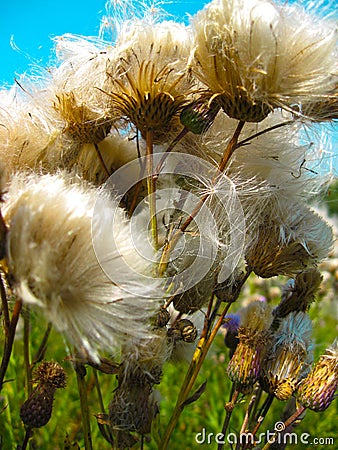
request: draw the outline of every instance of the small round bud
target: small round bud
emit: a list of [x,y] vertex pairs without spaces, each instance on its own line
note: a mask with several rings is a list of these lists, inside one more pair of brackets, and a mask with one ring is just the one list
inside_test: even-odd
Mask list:
[[183,125],[191,132],[195,134],[201,134],[207,130],[211,126],[215,119],[220,109],[220,105],[216,102],[212,102],[208,99],[200,99],[193,102],[183,108],[180,115],[180,120]]
[[27,427],[32,428],[38,428],[42,427],[47,424],[51,417],[53,405],[54,397],[54,392],[43,386],[39,386],[35,390],[30,396],[22,405],[20,409],[20,416],[23,422]]
[[161,307],[157,314],[155,318],[154,325],[156,327],[157,327],[161,328],[166,326],[170,319],[170,314],[168,310],[166,308],[162,307]]

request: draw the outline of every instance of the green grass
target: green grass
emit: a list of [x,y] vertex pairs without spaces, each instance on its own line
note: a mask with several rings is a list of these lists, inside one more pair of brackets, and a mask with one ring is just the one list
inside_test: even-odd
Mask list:
[[[224,404],[228,401],[231,384],[226,375],[226,368],[228,360],[228,353],[223,343],[223,337],[218,335],[204,364],[195,386],[195,389],[207,380],[206,389],[198,401],[186,407],[180,418],[169,445],[170,450],[218,448],[213,439],[211,444],[198,444],[195,439],[197,433],[201,433],[203,429],[215,435],[221,431],[225,413]],[[45,427],[35,430],[29,449],[71,449],[84,448],[81,426],[81,417],[75,372],[67,358],[67,348],[61,336],[52,330],[48,343],[45,359],[59,361],[65,369],[68,377],[67,387],[56,392],[52,418]],[[3,450],[14,450],[22,443],[25,431],[19,415],[21,405],[27,397],[23,352],[22,332],[20,323],[6,379],[0,398],[0,409],[4,408],[0,418],[0,432]],[[160,397],[160,414],[157,425],[159,434],[163,433],[172,411],[187,367],[185,363],[167,363],[164,368],[162,381],[158,388]],[[336,316],[336,307],[334,301],[329,298],[325,298],[312,306],[310,313],[314,325],[315,359],[317,360],[320,354],[335,338]],[[305,419],[296,427],[297,436],[307,432],[313,437],[323,438],[336,436],[337,401],[333,403],[324,413],[318,414],[308,410]],[[93,369],[88,366],[86,380],[87,381],[93,445],[94,450],[107,450],[112,447],[101,436],[94,415],[100,412],[99,402],[94,383]],[[31,353],[34,354],[39,345],[46,326],[37,315],[32,315],[31,326]],[[106,409],[111,399],[113,391],[116,386],[116,376],[98,373]],[[271,410],[262,426],[262,430],[273,430],[274,423],[279,420],[285,403],[274,400]],[[234,433],[239,431],[243,418],[245,404],[238,404],[235,409],[228,432]],[[332,446],[298,444],[297,446],[289,445],[288,449],[313,449],[336,448]],[[144,448],[152,450],[158,447],[153,439],[145,444]],[[249,289],[254,292],[256,287]]]

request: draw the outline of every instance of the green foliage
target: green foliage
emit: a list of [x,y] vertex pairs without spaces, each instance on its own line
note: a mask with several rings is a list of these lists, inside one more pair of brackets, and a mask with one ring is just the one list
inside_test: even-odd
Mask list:
[[338,179],[334,179],[336,180],[331,184],[327,193],[324,199],[324,201],[328,209],[329,215],[332,216],[338,216]]
[[[210,444],[198,444],[195,439],[197,434],[203,432],[216,434],[221,431],[225,415],[224,404],[229,401],[231,384],[226,374],[226,367],[229,359],[228,351],[223,342],[223,337],[219,334],[216,338],[197,380],[193,392],[207,380],[206,390],[198,400],[185,408],[175,429],[169,446],[170,450],[217,448],[213,436]],[[84,448],[78,392],[75,372],[67,355],[65,343],[58,333],[52,331],[48,343],[45,359],[59,361],[66,371],[68,378],[66,388],[56,392],[52,418],[45,427],[34,431],[34,435],[30,442],[30,449],[71,449]],[[19,415],[21,405],[27,397],[21,329],[22,325],[19,323],[18,335],[15,344],[2,393],[0,408],[0,433],[4,450],[17,448],[23,441],[25,430]],[[164,367],[162,381],[158,387],[161,413],[153,430],[153,440],[144,443],[144,449],[157,450],[156,436],[161,435],[172,413],[188,365],[183,362],[179,363],[167,363]],[[315,360],[334,339],[336,322],[335,305],[331,297],[325,296],[311,306],[310,314],[314,327]],[[304,420],[294,429],[298,436],[305,432],[310,435],[309,439],[334,437],[336,430],[335,419],[337,412],[337,401],[333,403],[327,410],[320,414],[307,410]],[[90,412],[93,449],[108,450],[112,447],[100,434],[95,415],[101,412],[92,367],[87,367],[86,379]],[[112,397],[112,393],[117,385],[115,376],[97,372],[103,396],[103,400],[106,410]],[[286,404],[275,399],[268,415],[261,428],[260,432],[273,429],[274,425],[280,418]],[[31,321],[31,355],[34,356],[45,330],[38,317],[33,315]],[[248,398],[235,407],[229,432],[238,433],[242,423]],[[290,444],[287,449],[306,449],[308,446]],[[271,279],[265,287],[261,286],[261,291],[271,291]],[[257,288],[252,281],[250,285],[250,294],[257,292]],[[323,449],[322,445],[310,445],[314,449]]]

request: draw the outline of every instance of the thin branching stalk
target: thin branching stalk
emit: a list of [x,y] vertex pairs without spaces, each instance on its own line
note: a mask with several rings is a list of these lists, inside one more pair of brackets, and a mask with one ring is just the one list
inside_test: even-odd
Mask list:
[[[259,401],[261,389],[259,386],[256,386],[252,395],[248,406],[246,410],[245,415],[240,432],[240,436],[245,433],[248,428],[249,424],[250,418],[257,403]],[[238,442],[236,446],[236,450],[240,449],[239,448],[240,442]]]
[[31,367],[32,368],[39,362],[44,358],[45,353],[47,349],[47,345],[48,339],[52,328],[52,324],[53,323],[49,322],[40,345],[35,355],[32,360]]
[[23,340],[23,347],[24,359],[25,369],[27,388],[28,398],[32,392],[32,377],[30,351],[30,310],[29,306],[26,306],[23,312],[24,325]]
[[222,159],[219,164],[218,169],[221,172],[223,172],[227,166],[233,154],[237,147],[238,140],[241,132],[245,124],[245,122],[243,121],[239,121],[237,125],[236,129],[231,139],[228,144],[224,153]]
[[[207,193],[201,197],[198,204],[194,209],[190,215],[173,236],[166,246],[164,248],[161,257],[158,270],[159,276],[163,276],[167,267],[171,251],[174,249],[179,239],[194,219],[204,204],[211,194]],[[237,125],[236,129],[225,150],[222,159],[219,164],[217,172],[223,172],[227,166],[233,154],[237,147],[238,140],[241,132],[245,124],[245,121],[239,121]],[[217,174],[214,178],[213,182],[217,181]]]
[[[273,394],[269,394],[264,403],[262,407],[258,418],[255,426],[252,432],[252,437],[255,437],[259,429],[269,410],[274,399],[274,395]],[[243,450],[245,450],[248,448],[248,444],[244,444]]]
[[31,428],[27,427],[26,430],[23,442],[20,448],[20,450],[26,450],[27,448],[28,442],[29,444],[29,439],[33,436],[33,432]]
[[[239,391],[236,388],[234,384],[233,387],[231,391],[231,395],[230,400],[224,407],[226,411],[226,413],[221,433],[222,433],[222,436],[225,436],[228,428],[234,407],[236,406],[239,395]],[[223,450],[224,446],[224,442],[220,442],[218,445],[218,450]]]
[[9,333],[10,325],[10,316],[8,306],[7,296],[1,271],[0,274],[0,292],[1,296],[2,310],[5,336],[8,337]]
[[104,161],[100,150],[98,144],[95,143],[94,146],[96,152],[99,159],[101,165],[107,177],[109,178],[111,174],[110,174],[108,169]]
[[277,436],[281,434],[291,425],[292,425],[305,410],[306,409],[303,405],[296,410],[294,414],[287,419],[284,423],[283,430],[279,432],[276,432],[271,438],[270,436],[269,442],[266,443],[262,450],[268,450],[270,447],[275,441]]
[[247,138],[237,143],[236,148],[238,148],[248,144],[254,139],[269,132],[280,128],[286,126],[290,125],[294,123],[294,120],[288,120],[290,121],[283,122],[267,128],[250,136]]
[[[181,387],[176,404],[166,429],[161,443],[158,448],[161,450],[165,450],[167,447],[172,434],[178,421],[180,415],[184,408],[184,403],[187,399],[192,389],[207,354],[213,341],[224,322],[224,318],[233,302],[237,299],[243,286],[247,280],[251,272],[249,269],[244,275],[232,300],[232,302],[227,303],[223,311],[214,327],[210,317],[205,317],[204,326],[191,362]],[[211,311],[210,306],[207,311]]]
[[85,380],[86,370],[84,366],[78,363],[74,363],[74,367],[76,374],[77,378],[77,382],[79,394],[81,411],[83,432],[84,438],[85,450],[93,450],[92,443],[90,423],[89,410],[88,404],[87,392]]
[[22,302],[18,299],[15,303],[10,324],[9,331],[9,335],[6,337],[5,342],[3,356],[0,368],[0,390],[1,392],[4,381],[4,378],[7,370],[11,355],[13,346],[16,329],[22,308]]
[[98,377],[98,373],[97,369],[93,368],[93,374],[95,386],[97,393],[100,407],[100,411],[103,413],[105,413],[105,409],[103,400],[102,393]]
[[146,158],[147,180],[147,190],[149,202],[151,232],[154,248],[157,249],[158,247],[158,233],[157,228],[156,205],[156,188],[154,179],[153,174],[153,130],[147,130],[146,135]]
[[166,150],[161,159],[156,167],[155,171],[153,176],[154,176],[155,181],[156,183],[159,174],[164,164],[166,159],[169,154],[179,142],[180,140],[184,138],[189,131],[188,129],[184,127],[181,131],[173,140],[169,145]]

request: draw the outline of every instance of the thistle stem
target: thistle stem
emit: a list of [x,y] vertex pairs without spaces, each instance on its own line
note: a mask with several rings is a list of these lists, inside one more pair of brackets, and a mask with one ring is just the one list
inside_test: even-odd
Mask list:
[[157,219],[156,214],[156,186],[155,181],[153,175],[153,134],[152,130],[147,130],[146,135],[146,158],[147,180],[147,188],[148,194],[150,215],[151,233],[154,247],[157,251],[158,245]]
[[76,363],[75,362],[74,367],[77,378],[77,382],[80,400],[81,411],[82,419],[82,423],[84,438],[85,450],[93,450],[92,444],[90,424],[89,411],[86,386],[85,380],[86,370],[83,365]]
[[97,369],[93,368],[92,370],[93,370],[94,381],[96,389],[98,396],[99,401],[100,409],[102,413],[105,413],[105,408],[104,406],[102,394],[98,377],[98,373]]
[[33,368],[35,364],[41,361],[44,357],[47,347],[47,343],[52,327],[52,325],[49,321],[47,328],[40,345],[32,361],[32,366]]
[[7,297],[3,279],[2,277],[2,273],[0,271],[0,290],[2,306],[2,310],[4,318],[4,327],[5,335],[7,338],[9,334],[10,324],[10,317],[9,313]]
[[94,146],[96,152],[99,159],[101,165],[105,173],[108,178],[110,177],[110,174],[106,165],[104,161],[98,145],[98,144],[95,143]]
[[[237,402],[239,394],[239,391],[235,389],[236,390],[232,390],[231,398],[230,400],[224,407],[226,411],[226,415],[224,421],[222,429],[222,434],[223,438],[226,434],[226,433],[232,414],[233,410]],[[223,450],[225,444],[220,442],[218,445],[218,450]]]
[[[268,450],[270,447],[275,441],[276,436],[277,436],[284,432],[292,423],[296,421],[299,416],[304,412],[306,408],[303,406],[299,407],[292,416],[290,416],[288,420],[284,422],[284,425],[283,430],[280,431],[275,433],[272,438],[270,438],[269,442],[266,443],[262,450]],[[280,422],[279,425],[281,425]]]
[[27,389],[28,397],[31,395],[32,391],[31,373],[30,354],[30,310],[28,305],[24,310],[23,314],[24,322],[24,331],[23,335],[24,351],[23,349],[24,356],[24,360],[26,376]]
[[174,148],[178,143],[189,131],[188,129],[184,127],[181,131],[173,140],[169,145],[166,150],[161,159],[156,167],[154,175],[155,181],[156,182],[158,175],[161,170],[166,159],[168,155]]
[[[186,230],[198,213],[207,199],[209,198],[211,194],[207,193],[200,200],[198,204],[190,215],[186,220],[180,227],[178,231],[174,234],[172,238],[164,248],[162,254],[158,270],[159,276],[163,276],[164,273],[167,267],[171,251],[174,249],[178,241],[182,234]],[[224,152],[222,159],[219,164],[218,168],[218,172],[224,172],[225,169],[233,154],[237,147],[238,140],[241,132],[245,124],[245,121],[239,121],[236,128],[234,133],[227,146]],[[214,184],[217,179],[217,174],[213,179]]]
[[25,437],[24,435],[24,440],[20,448],[22,450],[26,450],[27,448],[28,443],[30,438],[33,436],[33,432],[31,428],[26,428]]
[[[272,403],[274,398],[274,394],[269,394],[264,403],[261,409],[261,411],[257,420],[257,422],[252,432],[252,437],[254,437],[257,433]],[[248,444],[244,445],[243,450],[247,449],[248,448]]]
[[180,415],[184,408],[184,403],[187,399],[198,375],[203,362],[216,335],[223,322],[224,317],[232,303],[228,303],[215,326],[207,339],[207,332],[202,333],[198,343],[194,354],[181,388],[176,404],[162,441],[159,446],[159,450],[165,450],[167,447],[172,433],[178,421]]
[[9,331],[9,335],[6,337],[5,342],[3,356],[0,368],[0,392],[1,392],[4,380],[5,375],[7,370],[11,355],[13,346],[16,329],[22,307],[22,303],[21,300],[17,300],[15,303],[10,324]]
[[221,162],[219,163],[218,170],[222,173],[225,169],[233,154],[237,147],[238,140],[241,132],[245,124],[245,122],[243,121],[239,121],[237,125],[236,129],[232,137],[227,146],[222,158]]

